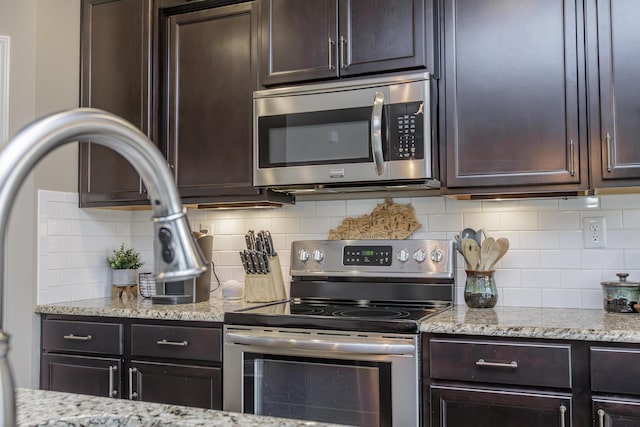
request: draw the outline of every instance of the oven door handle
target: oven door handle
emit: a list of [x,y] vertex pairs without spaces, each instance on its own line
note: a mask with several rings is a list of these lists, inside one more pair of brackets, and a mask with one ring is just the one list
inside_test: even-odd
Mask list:
[[414,353],[416,349],[414,344],[410,343],[398,343],[391,340],[382,340],[376,339],[363,342],[357,342],[335,339],[329,339],[309,338],[299,339],[288,336],[266,336],[262,334],[247,332],[240,333],[236,332],[227,332],[227,340],[235,344],[252,345],[273,348],[280,348],[319,351],[329,351],[338,353],[392,355],[410,354]]

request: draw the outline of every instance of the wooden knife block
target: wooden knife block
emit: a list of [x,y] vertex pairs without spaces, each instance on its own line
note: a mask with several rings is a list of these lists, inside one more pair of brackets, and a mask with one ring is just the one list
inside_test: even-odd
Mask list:
[[245,301],[250,302],[271,302],[285,300],[286,296],[281,268],[278,256],[269,257],[270,274],[245,274]]

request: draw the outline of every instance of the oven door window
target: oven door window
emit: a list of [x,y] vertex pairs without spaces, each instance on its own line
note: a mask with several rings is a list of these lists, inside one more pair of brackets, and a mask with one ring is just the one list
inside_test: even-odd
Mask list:
[[271,416],[358,426],[390,426],[392,422],[391,405],[391,363],[352,361],[245,353],[244,368],[244,412]]
[[[357,163],[368,163],[373,162],[370,139],[371,129],[371,106],[345,109],[258,117],[258,156],[260,168]],[[383,136],[386,129],[387,105],[383,109]],[[386,161],[388,157],[387,151],[383,146],[383,154]]]

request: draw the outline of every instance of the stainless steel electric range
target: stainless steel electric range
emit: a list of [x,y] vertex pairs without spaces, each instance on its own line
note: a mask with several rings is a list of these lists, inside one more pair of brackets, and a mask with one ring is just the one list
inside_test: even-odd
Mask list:
[[319,241],[293,241],[291,251],[291,299],[225,314],[224,361],[224,410],[361,426],[417,426],[419,422],[419,325],[422,320],[450,307],[454,301],[455,254],[450,240],[363,240]]

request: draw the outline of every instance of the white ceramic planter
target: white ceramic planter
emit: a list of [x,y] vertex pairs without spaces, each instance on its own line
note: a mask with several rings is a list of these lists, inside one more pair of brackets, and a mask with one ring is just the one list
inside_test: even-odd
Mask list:
[[116,286],[126,286],[133,285],[137,283],[137,270],[133,269],[116,269],[112,271],[112,284]]

